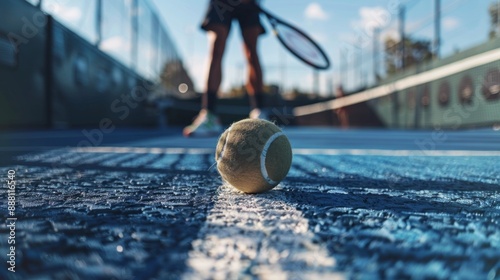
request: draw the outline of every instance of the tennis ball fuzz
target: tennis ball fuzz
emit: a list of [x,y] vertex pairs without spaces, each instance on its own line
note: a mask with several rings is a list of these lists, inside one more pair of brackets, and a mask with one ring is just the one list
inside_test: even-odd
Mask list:
[[292,160],[292,153],[291,146],[288,139],[281,129],[274,124],[268,121],[256,119],[245,119],[231,125],[220,137],[217,145],[215,157],[217,164],[217,168],[223,179],[236,188],[246,193],[259,193],[267,191],[276,186],[287,174],[290,168]]

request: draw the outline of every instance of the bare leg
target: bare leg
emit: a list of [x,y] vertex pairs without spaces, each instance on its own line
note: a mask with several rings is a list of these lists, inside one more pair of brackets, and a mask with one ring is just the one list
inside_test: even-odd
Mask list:
[[263,88],[263,76],[260,62],[257,50],[257,46],[258,38],[261,33],[261,28],[258,26],[255,27],[247,28],[244,30],[242,35],[244,40],[244,49],[248,67],[248,77],[246,87],[247,91],[249,95],[251,104],[253,108],[258,108],[262,107],[262,96],[257,96],[262,94]]
[[215,112],[215,104],[217,100],[217,92],[221,83],[222,77],[222,60],[229,31],[228,27],[219,24],[215,24],[210,27],[209,38],[211,46],[210,55],[210,64],[206,87],[202,100],[202,109],[192,124],[184,128],[183,133],[186,137],[195,135],[204,136],[215,135],[220,134],[222,128],[218,119],[213,113]]
[[222,79],[222,61],[229,30],[226,26],[222,25],[213,25],[209,33],[209,38],[211,45],[210,56],[210,63],[208,77],[206,85],[206,90],[204,94],[203,99],[202,108],[213,112],[215,105],[217,92],[219,89]]

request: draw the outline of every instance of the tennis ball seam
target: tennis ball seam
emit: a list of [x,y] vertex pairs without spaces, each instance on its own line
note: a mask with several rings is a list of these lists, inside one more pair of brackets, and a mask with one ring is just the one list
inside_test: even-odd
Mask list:
[[284,134],[283,132],[279,131],[272,135],[266,142],[262,150],[260,157],[260,167],[262,176],[268,184],[273,185],[277,185],[279,182],[273,180],[269,177],[266,166],[266,160],[267,152],[270,146],[276,139]]

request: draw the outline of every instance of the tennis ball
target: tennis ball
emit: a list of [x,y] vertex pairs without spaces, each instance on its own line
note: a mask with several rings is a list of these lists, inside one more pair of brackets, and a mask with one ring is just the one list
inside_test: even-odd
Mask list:
[[279,127],[268,121],[257,119],[245,119],[231,125],[220,137],[217,145],[215,157],[217,164],[217,168],[223,179],[236,188],[246,193],[259,193],[267,191],[276,186],[287,174],[290,168],[292,159],[292,153],[291,146],[288,139],[283,133]]

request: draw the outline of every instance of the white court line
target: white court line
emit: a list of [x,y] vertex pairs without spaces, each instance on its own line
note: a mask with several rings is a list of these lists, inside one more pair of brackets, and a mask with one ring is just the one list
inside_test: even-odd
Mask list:
[[473,156],[485,157],[488,156],[500,156],[500,151],[478,151],[456,150],[393,150],[371,149],[293,149],[293,154],[308,155],[353,155],[364,156],[368,155],[381,156],[446,156],[450,157]]
[[335,271],[336,261],[324,246],[314,241],[315,234],[309,230],[309,220],[288,201],[284,193],[271,191],[263,195],[246,195],[227,185],[223,185],[218,190],[218,194],[214,206],[207,215],[206,221],[200,230],[197,239],[192,242],[192,249],[186,262],[188,269],[183,279],[245,279],[250,276],[261,279],[345,279],[344,275]]
[[209,154],[215,152],[215,148],[172,148],[150,147],[83,147],[81,148],[72,148],[69,150],[76,152],[81,152],[104,153],[131,153],[144,154],[148,153],[153,154]]
[[51,146],[17,146],[13,147],[0,147],[0,152],[16,152],[35,151],[48,151],[53,150],[60,149],[63,147]]
[[[361,156],[368,155],[393,156],[500,156],[500,151],[478,151],[456,150],[394,150],[372,149],[306,149],[299,148],[297,149],[293,149],[293,154],[302,155],[357,155]],[[80,152],[107,153],[135,153],[178,154],[210,154],[215,153],[215,149],[205,148],[155,148],[121,147],[86,147],[84,148],[75,148],[71,151]]]
[[[500,156],[500,151],[474,150],[403,150],[365,149],[321,149],[297,148],[292,150],[294,155],[347,155],[364,156],[368,155],[381,156],[447,156],[452,157],[469,156],[486,157],[493,156],[495,157]],[[215,148],[181,148],[139,147],[89,147],[75,148],[47,147],[25,146],[23,147],[0,147],[0,152],[45,151],[57,150],[84,153],[117,153],[154,154],[215,154]]]

